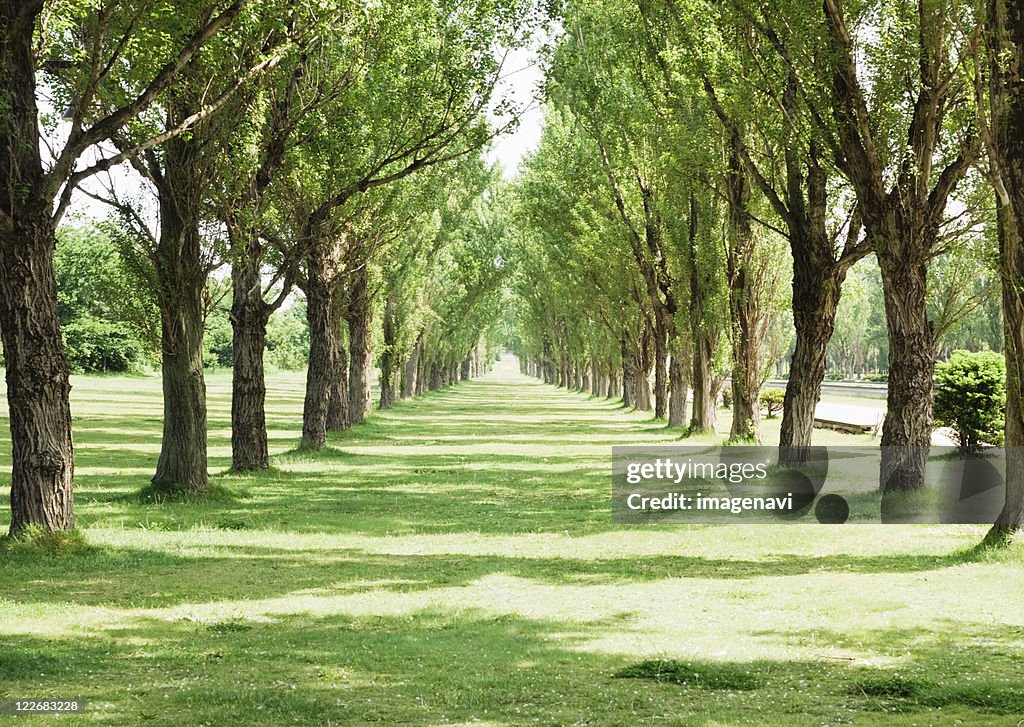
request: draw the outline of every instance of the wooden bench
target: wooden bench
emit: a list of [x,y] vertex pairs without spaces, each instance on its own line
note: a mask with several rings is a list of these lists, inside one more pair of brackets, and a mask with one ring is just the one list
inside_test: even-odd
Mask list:
[[830,429],[854,434],[873,433],[877,426],[873,424],[858,424],[847,422],[843,422],[826,419],[815,418],[812,425],[816,428]]

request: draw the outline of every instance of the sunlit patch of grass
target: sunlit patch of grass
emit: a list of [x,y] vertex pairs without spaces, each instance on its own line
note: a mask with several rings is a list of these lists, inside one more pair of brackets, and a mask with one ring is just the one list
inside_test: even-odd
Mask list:
[[[230,374],[208,376],[212,497],[138,497],[153,473],[161,429],[160,379],[76,378],[73,389],[76,445],[76,516],[85,548],[50,549],[27,541],[0,545],[0,693],[39,696],[83,695],[91,705],[85,716],[32,719],[38,724],[404,724],[786,725],[991,724],[1019,704],[1024,627],[1022,547],[974,551],[985,528],[960,525],[623,526],[610,520],[610,447],[616,443],[720,444],[723,433],[684,438],[647,414],[505,373],[401,402],[347,432],[332,433],[323,452],[299,452],[303,375],[274,373],[267,381],[273,470],[255,473],[230,473]],[[815,430],[815,444],[878,444],[872,438]],[[9,467],[9,439],[0,434],[0,470]],[[764,422],[765,441],[776,441],[779,419]],[[722,410],[717,430],[728,432],[729,413]],[[6,517],[6,492],[0,491],[0,518]],[[893,674],[907,680],[905,694],[899,692]]]

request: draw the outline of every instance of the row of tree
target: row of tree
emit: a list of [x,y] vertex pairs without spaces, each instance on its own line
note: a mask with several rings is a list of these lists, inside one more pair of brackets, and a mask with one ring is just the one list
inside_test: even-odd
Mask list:
[[[813,419],[849,271],[868,256],[878,265],[889,388],[880,483],[884,491],[921,488],[933,425],[933,375],[942,335],[956,327],[998,287],[1002,293],[1002,345],[1007,365],[1008,502],[991,535],[996,540],[1024,524],[1024,433],[1021,404],[1024,331],[1024,255],[1020,237],[1024,203],[1023,130],[1024,12],[1016,2],[940,0],[805,3],[786,0],[567,0],[562,10],[563,34],[550,50],[546,134],[515,187],[515,214],[523,229],[517,243],[523,271],[516,287],[521,322],[516,347],[528,370],[552,382],[620,395],[629,403],[667,418],[669,424],[699,431],[714,428],[717,393],[728,377],[733,408],[732,439],[760,442],[758,391],[785,347],[786,327],[795,338],[785,397],[779,455],[782,462],[805,462],[810,450]],[[687,388],[693,389],[692,413],[685,415]]]
[[11,533],[34,525],[52,531],[73,527],[73,458],[67,357],[62,341],[53,261],[57,226],[78,195],[94,196],[117,212],[112,228],[158,314],[164,401],[163,441],[153,481],[196,491],[208,486],[203,341],[213,270],[230,264],[233,383],[232,426],[233,466],[239,471],[267,467],[264,356],[268,320],[299,288],[305,300],[310,349],[301,444],[322,448],[328,431],[362,421],[370,404],[371,332],[375,315],[383,321],[381,404],[468,376],[488,359],[481,346],[501,294],[500,226],[483,201],[495,179],[480,161],[480,149],[514,118],[510,110],[490,107],[502,70],[502,49],[515,48],[535,20],[531,3],[513,0],[478,3],[459,0],[284,2],[272,0],[184,0],[170,13],[163,2],[124,0],[70,3],[31,0],[0,5],[0,70],[3,98],[0,123],[0,314],[12,434]]

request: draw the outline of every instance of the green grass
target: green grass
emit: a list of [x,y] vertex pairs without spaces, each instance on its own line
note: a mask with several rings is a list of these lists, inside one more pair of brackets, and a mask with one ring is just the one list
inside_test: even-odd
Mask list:
[[[510,374],[466,383],[400,405],[331,440],[323,453],[298,452],[303,376],[277,373],[268,381],[273,470],[253,476],[225,475],[229,462],[229,376],[210,375],[210,454],[216,498],[170,498],[146,489],[159,447],[161,401],[158,378],[74,378],[78,534],[56,542],[37,536],[0,545],[0,697],[84,696],[91,705],[87,715],[4,719],[17,724],[285,725],[587,724],[756,725],[1014,725],[1024,714],[1024,558],[1018,545],[1003,551],[973,552],[985,529],[971,526],[623,526],[610,520],[610,446],[675,439],[649,416]],[[822,443],[870,443],[868,438],[818,431]],[[779,419],[767,422],[766,441],[775,441]],[[0,451],[9,473],[9,440]]]

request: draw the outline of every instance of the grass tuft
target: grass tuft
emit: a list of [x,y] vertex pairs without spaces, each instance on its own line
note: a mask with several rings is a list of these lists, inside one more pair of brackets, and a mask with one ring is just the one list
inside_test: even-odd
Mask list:
[[43,554],[52,556],[83,553],[91,548],[81,533],[76,529],[57,531],[48,531],[38,526],[31,526],[16,535],[0,537],[0,553],[15,555],[38,555]]
[[909,707],[946,708],[959,706],[972,708],[991,713],[1006,714],[1024,713],[1024,690],[1017,686],[993,680],[952,683],[930,683],[895,673],[890,675],[872,676],[855,681],[852,693],[887,700],[886,710],[894,710],[893,700],[900,703],[900,712]]
[[854,692],[870,697],[908,699],[916,697],[921,693],[922,686],[919,682],[897,673],[889,675],[873,676],[856,681]]
[[647,660],[624,667],[613,674],[614,678],[629,678],[650,679],[658,682],[671,683],[713,690],[743,691],[757,689],[760,682],[752,667],[730,664],[716,664],[712,662],[695,663],[687,661],[665,660]]

